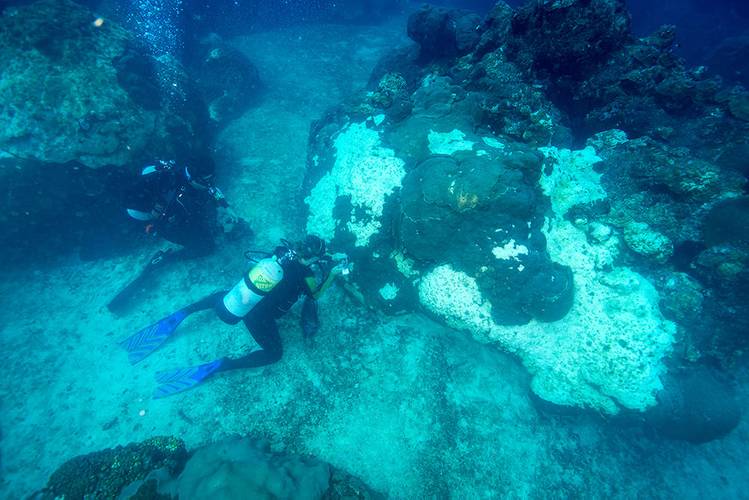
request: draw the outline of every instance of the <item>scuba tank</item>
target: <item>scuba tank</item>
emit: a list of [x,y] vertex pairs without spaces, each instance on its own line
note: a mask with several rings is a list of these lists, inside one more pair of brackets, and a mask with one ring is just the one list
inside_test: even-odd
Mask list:
[[241,318],[248,314],[265,296],[269,294],[284,277],[283,266],[297,258],[296,254],[290,247],[286,241],[282,240],[288,247],[278,247],[273,255],[259,260],[250,270],[223,298],[223,304],[226,310],[236,317]]
[[254,265],[250,270],[223,298],[224,307],[233,315],[239,318],[243,317],[284,278],[283,268],[276,257],[272,256],[261,260]]

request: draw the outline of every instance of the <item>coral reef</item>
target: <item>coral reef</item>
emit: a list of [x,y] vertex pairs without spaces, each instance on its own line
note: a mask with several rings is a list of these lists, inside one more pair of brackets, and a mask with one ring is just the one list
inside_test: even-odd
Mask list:
[[[307,223],[307,232],[328,239],[333,239],[337,230],[345,228],[355,239],[356,246],[366,246],[372,236],[379,231],[386,197],[392,193],[395,188],[400,187],[401,179],[405,173],[402,160],[395,156],[392,150],[381,146],[379,133],[367,127],[366,123],[355,123],[347,127],[335,140],[336,159],[333,168],[316,185],[305,200],[312,210]],[[336,203],[338,198],[346,198],[351,207],[346,217],[342,218],[336,216]]]
[[184,444],[180,439],[169,437],[155,437],[146,441],[112,449],[104,450],[73,458],[61,465],[51,476],[41,496],[46,499],[64,498],[69,499],[98,498],[116,498],[122,490],[134,482],[144,480],[152,471],[164,469],[170,473],[180,473],[187,460],[187,451]]
[[[669,51],[675,34],[668,26],[647,38],[635,38],[622,0],[568,1],[531,3],[515,11],[500,1],[483,21],[465,49],[458,49],[450,22],[462,12],[424,6],[409,19],[408,33],[420,48],[398,48],[374,69],[365,105],[347,103],[315,124],[310,140],[309,192],[322,192],[318,183],[338,160],[329,147],[353,125],[376,130],[381,143],[403,162],[399,182],[393,181],[377,227],[352,253],[359,267],[353,283],[368,301],[390,312],[424,308],[450,324],[518,355],[533,376],[532,389],[546,401],[614,413],[624,409],[644,410],[656,404],[668,366],[683,360],[717,355],[726,362],[734,348],[717,338],[741,338],[700,316],[696,324],[694,310],[744,316],[736,301],[717,291],[731,281],[744,291],[744,247],[728,241],[706,245],[703,234],[710,214],[744,193],[747,167],[741,159],[749,133],[744,117],[745,95],[741,89],[727,89],[699,69],[689,69]],[[354,210],[340,190],[327,189],[327,202],[307,197],[312,222],[320,205],[344,218],[323,232],[343,247],[359,240],[344,224]],[[395,99],[387,90],[389,82],[398,82]],[[586,147],[570,148],[582,139]],[[705,331],[717,332],[707,342]]]
[[[364,245],[355,228],[343,218],[334,228],[317,225],[319,207],[328,207],[327,214],[353,191],[349,186],[323,189],[328,181],[323,176],[306,200],[311,207],[307,230],[317,230],[343,245],[350,233],[358,246],[369,250],[370,259],[361,259],[358,283],[362,290],[387,300],[381,290],[417,288],[421,304],[437,316],[487,342],[499,342],[504,348],[519,355],[534,375],[533,390],[543,398],[559,404],[594,408],[616,414],[621,407],[642,410],[655,403],[655,392],[661,388],[658,374],[666,371],[661,359],[669,353],[676,329],[659,314],[657,292],[645,278],[626,267],[614,266],[620,251],[620,239],[604,224],[588,227],[584,221],[574,225],[565,218],[574,207],[604,200],[608,197],[595,166],[603,161],[592,145],[577,151],[541,147],[539,152],[497,137],[475,137],[458,129],[434,130],[439,124],[419,122],[419,110],[430,109],[430,97],[415,95],[414,116],[394,126],[398,130],[408,129],[411,138],[422,127],[420,142],[411,141],[406,157],[425,158],[400,179],[386,174],[390,168],[365,161],[369,177],[397,178],[402,187],[397,193],[398,217],[389,224],[370,228]],[[394,258],[390,259],[391,270],[383,273],[382,255],[393,255],[395,249],[412,259],[411,267],[424,272],[420,282],[400,271]],[[596,138],[604,147],[614,147],[627,139],[613,131]],[[335,140],[353,140],[349,130],[366,131],[367,121],[345,126]],[[380,136],[371,130],[357,138],[352,150],[367,152],[367,140]],[[548,196],[555,217],[544,227],[542,193]],[[640,242],[640,251],[646,251],[649,234],[642,231],[628,240]],[[516,328],[499,326],[528,323],[532,319],[553,322],[548,325],[534,321],[527,326]],[[396,240],[380,229],[390,226],[395,228]],[[336,150],[335,166],[340,164],[340,147]],[[596,234],[595,244],[588,243],[588,234]],[[367,273],[366,269],[377,265],[378,273]],[[327,192],[325,203],[314,197]],[[396,156],[403,147],[401,142],[394,149]]]
[[174,485],[164,485],[169,489],[173,488],[178,498],[221,498],[230,499],[257,498],[287,498],[320,499],[329,486],[330,470],[328,465],[313,459],[272,453],[267,445],[255,443],[248,439],[227,438],[223,441],[207,445],[195,451],[185,465]]
[[593,1],[562,0],[553,2],[529,3],[517,10],[512,18],[510,35],[507,46],[508,56],[521,68],[531,71],[540,78],[568,78],[573,80],[607,64],[611,53],[624,45],[630,37],[630,19],[623,0],[599,0]]
[[[574,204],[590,202],[606,196],[593,169],[600,160],[592,146],[580,151],[550,150],[546,153],[553,163],[551,172],[542,175],[540,182],[551,201],[556,217],[549,221],[544,231],[550,255],[555,262],[568,266],[574,279],[574,302],[568,314],[549,324],[532,323],[521,327],[501,327],[491,319],[493,304],[485,299],[473,278],[443,265],[424,276],[419,286],[421,302],[429,309],[455,327],[469,331],[479,340],[499,342],[506,350],[518,354],[534,377],[531,388],[543,399],[559,404],[592,408],[616,414],[620,407],[642,410],[655,404],[655,393],[662,387],[658,375],[666,371],[661,359],[669,353],[675,330],[674,326],[659,314],[657,292],[646,279],[627,268],[612,266],[620,249],[616,236],[590,243],[585,235],[591,231],[583,223],[573,224],[563,217]],[[545,283],[540,289],[549,294],[554,288]],[[516,294],[521,290],[511,289]]]
[[170,437],[156,437],[143,442],[75,457],[62,465],[52,474],[46,487],[41,493],[41,498],[49,499],[60,498],[75,499],[96,498],[165,499],[219,498],[223,499],[270,498],[289,498],[333,500],[346,499],[376,500],[384,497],[353,476],[314,458],[272,451],[269,442],[239,437],[230,437],[192,450],[189,455],[182,440]]

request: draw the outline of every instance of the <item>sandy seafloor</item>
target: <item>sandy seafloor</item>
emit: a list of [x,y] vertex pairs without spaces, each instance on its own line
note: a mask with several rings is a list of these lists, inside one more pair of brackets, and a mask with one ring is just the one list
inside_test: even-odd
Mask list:
[[397,20],[383,27],[296,28],[242,37],[231,41],[257,64],[270,90],[262,104],[228,126],[218,140],[219,183],[238,212],[250,220],[257,239],[224,249],[209,258],[173,266],[129,314],[119,318],[108,313],[105,303],[159,245],[141,249],[141,253],[88,263],[71,257],[56,266],[8,273],[0,280],[0,336],[3,352],[0,498],[23,498],[43,486],[49,474],[66,459],[81,454],[158,435],[177,435],[191,447],[235,433],[263,436],[289,451],[313,454],[356,475],[378,490],[400,498],[450,495],[455,498],[508,497],[746,498],[749,428],[745,420],[729,437],[702,446],[661,441],[636,426],[625,428],[597,416],[578,417],[541,415],[528,396],[528,373],[512,358],[417,315],[390,318],[368,312],[335,287],[321,302],[322,329],[313,345],[303,343],[296,310],[281,322],[286,354],[280,363],[254,371],[230,373],[188,392],[163,400],[151,400],[155,371],[196,364],[254,348],[254,342],[241,326],[226,326],[207,312],[186,320],[180,335],[138,366],[132,368],[116,342],[172,310],[236,281],[244,267],[243,249],[267,248],[299,227],[296,195],[303,178],[309,123],[355,88],[363,87],[377,58],[388,47],[404,39],[405,20]]

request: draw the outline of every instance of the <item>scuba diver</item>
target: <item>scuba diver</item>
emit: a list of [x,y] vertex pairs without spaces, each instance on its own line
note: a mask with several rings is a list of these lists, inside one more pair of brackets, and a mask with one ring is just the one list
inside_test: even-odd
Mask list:
[[180,250],[168,249],[158,251],[150,260],[142,272],[109,302],[108,307],[112,312],[119,312],[125,307],[135,291],[141,287],[142,281],[167,262],[204,256],[212,252],[215,247],[215,236],[221,232],[237,237],[242,230],[247,234],[249,227],[245,221],[234,214],[221,191],[214,185],[212,173],[199,174],[196,167],[179,165],[173,161],[159,161],[143,168],[138,178],[126,192],[124,205],[128,216],[139,223],[146,234],[160,237],[182,246]]
[[[338,275],[348,274],[349,264],[344,254],[327,255],[325,242],[319,237],[308,235],[303,241],[293,244],[285,240],[267,257],[257,261],[232,289],[214,293],[177,311],[119,343],[127,350],[130,363],[134,365],[146,357],[172,336],[180,323],[193,313],[212,308],[220,320],[232,325],[243,321],[248,331],[261,348],[238,358],[221,358],[206,364],[164,372],[157,373],[156,378],[159,384],[153,398],[165,397],[195,386],[214,374],[235,369],[258,367],[274,363],[282,358],[283,348],[276,320],[289,311],[303,294],[307,300],[316,300],[332,283]],[[316,309],[309,308],[306,303],[302,314],[316,314]],[[322,279],[315,279],[315,268],[323,270]],[[317,324],[316,318],[303,318],[303,323]],[[305,325],[305,335],[309,334]]]

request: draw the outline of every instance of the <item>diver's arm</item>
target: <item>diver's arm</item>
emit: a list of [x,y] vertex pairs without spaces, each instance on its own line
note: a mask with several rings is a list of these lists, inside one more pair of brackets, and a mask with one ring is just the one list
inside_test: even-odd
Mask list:
[[229,205],[222,191],[218,187],[214,186],[209,186],[208,192],[211,196],[215,203],[220,207],[228,209]]
[[322,284],[318,286],[314,277],[309,277],[305,278],[308,287],[312,298],[317,299],[330,287],[337,276],[341,274],[342,268],[335,266],[328,274]]

